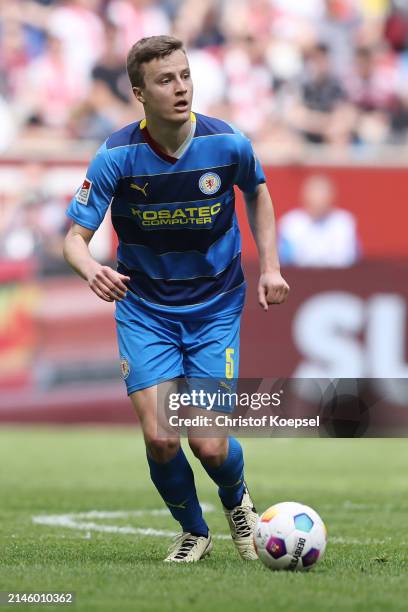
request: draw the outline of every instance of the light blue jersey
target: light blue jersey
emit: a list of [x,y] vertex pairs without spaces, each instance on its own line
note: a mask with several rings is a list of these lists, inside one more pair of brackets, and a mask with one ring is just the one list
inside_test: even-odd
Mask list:
[[245,192],[251,193],[266,179],[248,138],[224,121],[192,113],[192,139],[179,158],[169,156],[160,151],[150,137],[144,120],[129,125],[115,133],[102,145],[88,170],[85,181],[70,204],[67,213],[78,224],[92,230],[99,227],[110,204],[113,225],[119,238],[117,255],[119,272],[130,277],[129,287],[136,299],[155,312],[176,313],[180,315],[203,314],[207,317],[218,313],[240,311],[244,302],[245,285],[241,264],[241,240],[235,210],[234,184]]
[[164,154],[151,139],[144,120],[130,125],[113,134],[100,149],[88,170],[86,178],[69,206],[67,214],[80,225],[92,230],[99,227],[110,204],[113,225],[118,236],[118,271],[130,277],[128,297],[116,303],[116,321],[122,373],[129,393],[178,377],[214,379],[228,386],[238,376],[239,356],[239,327],[245,292],[245,283],[241,266],[241,239],[235,211],[234,184],[246,193],[253,193],[265,177],[248,139],[224,121],[192,113],[191,134],[174,158]]

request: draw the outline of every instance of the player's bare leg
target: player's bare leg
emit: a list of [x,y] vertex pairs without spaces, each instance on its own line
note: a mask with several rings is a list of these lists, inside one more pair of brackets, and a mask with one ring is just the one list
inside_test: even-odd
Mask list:
[[[143,434],[148,455],[159,463],[166,463],[175,457],[180,447],[180,438],[176,436],[165,438],[158,435],[158,425],[157,420],[158,416],[157,403],[157,385],[134,392],[129,396],[132,402],[133,407],[139,419]],[[170,381],[169,386],[173,384]]]
[[253,541],[253,533],[258,517],[243,476],[243,458],[241,446],[235,438],[197,438],[192,433],[188,440],[194,454],[201,462],[208,474],[219,487],[219,493],[234,543],[241,557],[247,560],[254,560],[258,558]]
[[212,548],[212,541],[206,524],[203,518],[195,487],[193,473],[181,447],[179,437],[162,437],[158,435],[158,419],[162,418],[161,411],[157,411],[157,385],[134,392],[130,396],[133,406],[139,418],[144,437],[151,477],[153,482],[172,515],[181,524],[182,532],[175,540],[165,561],[172,562],[192,562],[197,561],[209,554]]

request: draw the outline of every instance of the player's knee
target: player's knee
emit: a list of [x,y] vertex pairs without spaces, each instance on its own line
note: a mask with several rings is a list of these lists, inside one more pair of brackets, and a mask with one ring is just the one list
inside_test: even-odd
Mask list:
[[212,440],[198,440],[190,439],[189,441],[190,447],[195,456],[204,464],[213,467],[217,467],[224,462],[227,454],[227,446],[224,440],[220,439]]
[[155,436],[146,436],[145,439],[146,446],[149,454],[155,462],[163,463],[169,461],[176,455],[179,449],[180,444],[178,439],[168,439],[158,438]]

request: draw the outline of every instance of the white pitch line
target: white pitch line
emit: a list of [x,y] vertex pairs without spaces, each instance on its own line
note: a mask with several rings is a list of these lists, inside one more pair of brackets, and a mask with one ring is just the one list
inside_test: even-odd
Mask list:
[[[174,537],[179,533],[168,530],[159,530],[151,528],[145,528],[128,526],[106,525],[81,520],[81,519],[92,518],[106,519],[148,516],[168,516],[169,510],[163,509],[124,511],[99,511],[95,510],[87,512],[64,514],[66,515],[43,515],[33,516],[32,520],[35,524],[59,527],[85,531],[93,531],[107,533],[113,533],[131,535],[138,535],[158,537]],[[216,509],[210,504],[202,504],[202,509],[207,512],[212,512]],[[230,539],[230,535],[224,534],[217,534],[213,536],[217,539]]]
[[[144,509],[120,511],[104,511],[94,510],[85,512],[81,512],[65,515],[66,516],[70,516],[81,519],[83,518],[88,519],[108,519],[123,518],[149,516],[169,516],[169,510],[164,507],[159,509]],[[201,505],[202,510],[208,513],[213,512],[217,509],[211,504],[203,502]]]
[[[66,528],[90,532],[91,531],[131,535],[137,535],[159,537],[173,537],[179,533],[168,530],[159,530],[151,528],[134,527],[130,526],[106,525],[101,524],[84,520],[85,519],[108,519],[139,518],[145,516],[169,516],[169,511],[165,508],[159,509],[147,509],[127,511],[104,511],[94,510],[86,512],[72,513],[61,515],[40,515],[31,517],[34,524]],[[215,508],[212,504],[204,503],[200,505],[205,513],[215,512]],[[220,539],[230,539],[230,536],[226,534],[218,534],[213,537]]]
[[[137,535],[155,537],[174,537],[179,533],[169,530],[160,530],[152,528],[100,524],[86,519],[108,519],[137,517],[148,516],[168,516],[168,510],[164,508],[162,509],[148,509],[128,511],[103,511],[93,510],[88,512],[84,512],[55,515],[41,515],[33,516],[32,520],[34,524],[72,529],[90,533],[92,531],[97,532],[128,535]],[[391,544],[394,538],[389,537],[382,539],[360,539],[352,537],[346,537],[330,536],[328,542],[332,544],[365,545],[378,545]],[[228,534],[214,534],[213,537],[219,540],[230,540],[231,536]],[[202,505],[203,510],[208,513],[215,511],[215,507],[211,504],[203,504]]]

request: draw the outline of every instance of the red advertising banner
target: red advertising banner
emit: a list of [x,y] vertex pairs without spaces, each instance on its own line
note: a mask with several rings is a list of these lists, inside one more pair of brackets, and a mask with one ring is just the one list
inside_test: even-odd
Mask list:
[[[248,292],[241,330],[241,359],[240,376],[246,378],[273,377],[322,378],[408,378],[407,332],[408,264],[407,260],[399,262],[365,262],[348,269],[307,269],[287,268],[283,272],[292,289],[286,304],[270,307],[266,314],[258,305],[256,288],[258,273],[256,264],[247,263]],[[41,300],[30,323],[22,326],[13,342],[24,347],[23,371],[27,373],[26,387],[1,389],[0,416],[1,421],[104,422],[126,422],[135,420],[119,370],[112,306],[98,299],[79,278],[46,280],[38,285]],[[7,341],[7,333],[26,300],[10,296],[2,315],[9,324],[3,327],[3,342],[0,349],[1,364],[7,364],[11,349]],[[33,296],[32,289],[20,288],[21,296]]]
[[[335,201],[336,205],[351,212],[355,216],[364,259],[408,257],[408,241],[406,231],[408,220],[408,170],[403,168],[359,167],[334,167],[298,166],[266,167],[267,182],[274,204],[276,215],[279,219],[283,214],[300,205],[301,190],[306,178],[314,174],[322,174],[331,179],[335,193]],[[242,196],[237,193],[237,208],[242,228],[245,257],[252,260],[256,257],[256,249],[246,221]]]
[[31,265],[26,262],[0,262],[0,389],[28,387],[31,385],[32,366],[35,353],[38,347],[37,327],[35,323],[35,315],[39,300],[40,290],[38,284],[31,280],[33,271]]
[[407,332],[408,272],[408,261],[380,262],[363,262],[347,269],[310,269],[288,268],[282,271],[291,288],[289,299],[285,304],[270,307],[267,314],[257,305],[256,294],[257,270],[255,264],[247,264],[248,291],[241,332],[242,346],[241,375],[248,377],[266,376],[323,377],[408,377],[408,336]]

